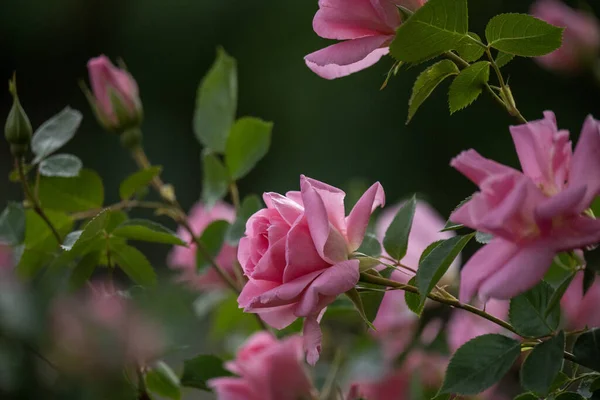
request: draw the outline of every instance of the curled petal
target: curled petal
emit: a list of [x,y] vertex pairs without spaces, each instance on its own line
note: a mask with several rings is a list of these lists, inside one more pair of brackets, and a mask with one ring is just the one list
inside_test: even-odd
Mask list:
[[352,210],[346,221],[347,229],[347,236],[350,246],[350,250],[353,251],[357,249],[362,243],[369,221],[371,215],[375,208],[385,206],[385,195],[382,186],[377,182],[366,191],[356,204]]
[[488,178],[495,175],[503,175],[518,172],[518,171],[489,159],[483,157],[476,151],[472,149],[462,152],[451,161],[450,165],[468,178],[477,185],[479,186]]
[[284,220],[286,221],[289,226],[293,225],[297,218],[302,214],[304,210],[299,204],[292,200],[277,193],[271,193],[266,193],[262,196],[265,200],[265,203],[270,204],[270,206],[276,209]]
[[320,328],[319,323],[315,317],[313,316],[305,318],[303,329],[304,349],[306,353],[307,361],[311,366],[315,365],[319,358],[321,350],[322,337],[322,333]]
[[573,155],[569,178],[569,185],[579,186],[583,185],[587,185],[587,192],[580,205],[581,210],[588,208],[595,197],[600,194],[600,122],[589,116],[586,120]]
[[[245,305],[238,299],[239,305],[245,307],[245,312],[254,312],[258,309],[274,307],[296,303],[302,293],[323,271],[318,271],[305,275],[295,280],[283,284],[267,285],[268,281],[255,281],[262,283],[265,287],[272,286],[270,290],[264,291],[253,298]],[[249,281],[245,286],[240,297],[241,299],[246,287],[252,281]]]
[[550,221],[557,216],[565,214],[570,215],[576,215],[581,211],[578,207],[586,193],[586,186],[569,186],[568,188],[539,205],[536,210],[536,219],[539,221]]

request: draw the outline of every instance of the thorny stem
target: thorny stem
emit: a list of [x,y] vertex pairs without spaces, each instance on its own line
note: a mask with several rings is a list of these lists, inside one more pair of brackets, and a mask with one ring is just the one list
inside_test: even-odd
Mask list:
[[60,235],[46,214],[41,206],[38,198],[34,196],[29,185],[25,172],[24,165],[24,161],[21,159],[16,159],[15,162],[26,199],[31,202],[34,210],[42,219],[46,224],[49,228],[59,244],[63,243]]

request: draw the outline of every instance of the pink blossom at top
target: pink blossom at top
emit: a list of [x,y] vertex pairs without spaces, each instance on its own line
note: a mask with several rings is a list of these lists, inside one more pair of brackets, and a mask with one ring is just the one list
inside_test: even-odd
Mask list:
[[600,282],[597,278],[584,296],[583,293],[583,272],[579,272],[576,276],[563,296],[561,300],[561,304],[569,329],[578,330],[586,327],[600,327]]
[[353,288],[359,279],[359,260],[348,258],[362,243],[371,214],[375,208],[384,204],[384,193],[380,184],[376,183],[369,188],[346,218],[344,206],[345,193],[339,189],[313,179],[301,176],[301,192],[288,192],[285,196],[275,193],[265,193],[263,197],[267,207],[254,214],[247,222],[245,236],[239,243],[238,258],[245,274],[249,278],[238,299],[239,305],[247,312],[258,313],[265,322],[278,329],[282,329],[300,317],[304,317],[304,342],[308,362],[314,365],[319,357],[321,342],[321,333],[318,320],[325,307],[339,295]]
[[[168,264],[171,268],[181,270],[180,280],[197,289],[204,289],[225,287],[225,284],[218,274],[213,268],[209,268],[205,271],[199,274],[196,265],[196,253],[197,249],[195,243],[190,243],[189,247],[175,246],[168,257]],[[204,204],[199,202],[193,206],[189,214],[188,220],[191,227],[195,234],[201,235],[208,225],[217,220],[223,220],[233,224],[235,218],[235,209],[229,204],[222,202],[216,203],[211,209],[207,209]],[[216,262],[227,272],[235,279],[234,265],[237,254],[237,247],[225,243],[216,258]],[[191,237],[188,231],[181,226],[177,232],[180,237],[187,242],[191,242]]]
[[[102,55],[98,57],[90,59],[87,65],[91,87],[94,98],[94,102],[96,113],[103,124],[110,128],[117,128],[128,122],[140,120],[142,112],[137,83],[131,75],[126,71],[114,66],[106,56]],[[126,116],[127,121],[122,121],[123,116],[119,115],[115,109],[115,99],[120,103],[121,111],[127,114]]]
[[310,54],[305,57],[306,64],[314,72],[325,79],[333,79],[345,76],[366,68],[374,64],[383,56],[389,52],[389,45],[402,21],[397,6],[402,6],[413,11],[422,6],[426,0],[319,0],[319,8],[313,20],[313,29],[320,37],[343,41]]
[[259,332],[250,337],[239,350],[234,360],[226,363],[226,368],[238,376],[217,378],[208,381],[209,387],[213,388],[219,400],[293,400],[314,398],[315,390],[307,374],[303,361],[302,337],[298,336],[293,336],[278,340],[269,333],[265,332]]
[[476,293],[484,301],[489,298],[508,299],[531,288],[540,281],[549,267],[556,253],[580,248],[600,242],[600,222],[583,214],[600,190],[600,129],[598,121],[590,116],[585,122],[576,149],[572,153],[568,130],[558,130],[554,114],[546,111],[544,119],[510,128],[523,171],[519,171],[483,157],[474,150],[465,151],[451,161],[451,165],[479,186],[480,190],[470,200],[451,215],[451,220],[493,235],[492,241],[477,252],[467,263],[461,272],[460,299],[468,302]]
[[594,16],[586,12],[575,10],[558,0],[538,0],[533,6],[531,10],[532,15],[556,26],[565,27],[562,46],[557,50],[547,55],[537,58],[540,64],[551,70],[566,72],[578,71],[583,67],[591,65],[600,50],[600,24]]

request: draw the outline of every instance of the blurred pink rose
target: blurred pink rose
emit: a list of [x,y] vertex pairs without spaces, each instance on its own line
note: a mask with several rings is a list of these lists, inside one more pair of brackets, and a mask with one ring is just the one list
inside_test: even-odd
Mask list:
[[[208,268],[205,272],[198,274],[196,264],[196,253],[197,249],[195,243],[190,243],[189,247],[175,246],[168,257],[168,264],[171,268],[180,270],[181,274],[179,279],[194,288],[199,289],[218,288],[226,286],[214,268]],[[196,235],[201,235],[208,225],[213,222],[219,220],[223,220],[233,224],[235,217],[235,209],[229,204],[222,202],[218,202],[209,211],[201,202],[194,205],[190,212],[188,220],[192,229]],[[215,260],[219,265],[235,279],[234,264],[236,260],[237,248],[225,243]],[[188,231],[181,226],[177,232],[180,237],[187,242],[191,242],[191,237]]]
[[578,71],[592,64],[597,56],[600,49],[600,25],[593,15],[573,9],[562,2],[557,0],[538,0],[532,7],[531,11],[532,15],[553,25],[565,28],[562,46],[557,50],[547,55],[537,58],[538,62],[549,69],[564,72],[571,72]]
[[558,130],[553,112],[545,112],[545,119],[511,127],[511,132],[523,171],[519,171],[483,157],[473,150],[465,151],[451,161],[451,165],[479,186],[480,191],[451,215],[451,220],[483,232],[492,234],[494,238],[471,258],[462,270],[460,297],[462,301],[469,301],[476,293],[484,301],[489,298],[509,299],[535,286],[542,278],[550,266],[556,253],[580,248],[600,242],[600,221],[592,219],[583,214],[600,190],[600,127],[597,121],[590,116],[585,123],[575,151],[571,151],[568,131]]
[[376,183],[367,190],[346,218],[344,203],[345,193],[339,189],[301,175],[301,192],[288,192],[285,196],[275,193],[265,193],[263,197],[267,207],[254,214],[247,222],[245,236],[240,240],[238,258],[245,274],[249,279],[238,299],[239,305],[247,312],[258,313],[264,321],[278,329],[283,329],[299,317],[304,317],[304,340],[308,363],[314,365],[320,356],[321,334],[318,319],[324,308],[339,295],[353,288],[359,279],[359,260],[348,258],[362,243],[371,214],[375,208],[384,204],[384,193],[380,184]]
[[94,108],[99,119],[103,125],[110,129],[117,129],[126,128],[137,124],[141,121],[142,113],[142,106],[139,98],[138,87],[136,82],[132,76],[126,71],[114,66],[106,56],[103,55],[89,60],[88,65],[89,78],[94,99]]
[[207,383],[215,391],[218,400],[294,400],[315,398],[314,394],[315,390],[307,374],[303,361],[302,337],[298,336],[293,336],[278,340],[269,333],[265,332],[259,332],[250,337],[239,350],[235,359],[225,364],[226,368],[238,376],[212,379]]
[[143,365],[159,356],[163,350],[164,344],[159,327],[136,310],[129,301],[110,284],[94,284],[83,297],[66,297],[58,299],[52,307],[51,322],[52,335],[54,342],[54,354],[61,367],[74,373],[119,373],[125,365]]
[[12,269],[13,265],[12,253],[12,249],[8,246],[0,244],[0,274],[4,271],[9,271]]
[[426,0],[319,0],[319,8],[313,20],[313,29],[320,37],[343,41],[310,54],[305,57],[306,64],[314,72],[325,79],[333,79],[345,76],[366,68],[374,64],[383,56],[389,52],[389,45],[402,21],[397,6],[402,6],[413,11],[422,6]]
[[561,300],[561,304],[569,329],[578,330],[586,327],[600,327],[600,282],[597,277],[595,281],[584,296],[583,293],[583,272],[579,272],[572,282]]

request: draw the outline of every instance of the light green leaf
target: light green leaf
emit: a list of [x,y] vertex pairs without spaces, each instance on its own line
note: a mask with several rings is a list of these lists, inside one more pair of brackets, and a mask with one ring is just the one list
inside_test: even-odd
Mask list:
[[225,162],[230,175],[233,180],[237,180],[243,177],[250,172],[257,162],[261,160],[266,154],[270,146],[273,124],[253,117],[243,117],[236,121],[231,130],[226,147]]
[[383,242],[383,245],[389,256],[396,260],[401,260],[406,254],[408,246],[408,240],[412,225],[417,203],[416,196],[414,196],[398,210],[394,219],[386,231]]
[[101,179],[97,173],[91,170],[85,169],[81,169],[79,176],[71,178],[53,177],[41,177],[39,187],[39,194],[40,200],[44,209],[48,209],[72,212],[85,211],[101,207],[104,200],[104,190]]
[[[229,228],[229,222],[222,220],[217,220],[208,225],[205,229],[200,238],[200,241],[207,252],[213,259],[219,254],[225,240],[225,236]],[[202,251],[196,251],[196,267],[199,272],[203,271],[211,265],[208,258],[203,255]]]
[[200,84],[197,94],[193,125],[195,134],[202,145],[214,151],[221,153],[225,151],[227,139],[236,114],[238,90],[237,71],[236,61],[225,52],[222,48],[218,48],[216,60]]
[[509,319],[519,334],[525,337],[536,337],[550,334],[557,329],[560,319],[560,307],[555,307],[548,315],[546,312],[554,291],[547,283],[542,281],[542,282],[530,290],[510,300]]
[[162,171],[162,166],[154,166],[149,168],[141,170],[133,174],[128,177],[121,183],[119,191],[122,200],[126,200],[138,193],[149,185],[155,177],[159,175]]
[[368,255],[372,257],[379,257],[382,253],[382,247],[380,242],[378,238],[372,233],[367,233],[364,237],[363,241],[357,251],[357,252]]
[[195,388],[207,391],[211,391],[207,385],[207,381],[214,378],[228,376],[232,376],[232,374],[223,367],[223,360],[213,355],[200,355],[192,359],[184,360],[184,370],[181,379],[182,386]]
[[401,24],[397,31],[396,36],[390,46],[390,54],[400,61],[415,63],[429,59],[450,50],[454,50],[464,45],[464,40],[468,40],[468,23],[467,0],[429,0],[408,19],[405,23]]
[[176,233],[165,227],[155,222],[141,219],[131,219],[118,226],[112,233],[113,236],[121,237],[127,239],[183,246],[186,246],[186,242],[179,238]]
[[563,28],[556,27],[541,20],[525,14],[518,14],[510,13],[508,14],[500,14],[491,19],[487,25],[485,34],[489,45],[503,52],[519,56],[530,57],[541,56],[552,52],[561,46]]
[[205,152],[202,157],[203,170],[202,193],[202,198],[207,208],[212,208],[216,202],[220,201],[227,193],[230,181],[229,174],[226,168],[216,154]]
[[500,380],[509,370],[520,355],[520,342],[498,334],[486,334],[472,339],[458,349],[450,361],[440,393],[452,393],[462,395],[475,395],[490,387]]
[[565,346],[565,336],[562,330],[558,335],[536,346],[526,358],[521,368],[520,374],[521,384],[524,389],[530,391],[543,395],[545,395],[549,392],[554,381],[563,367],[563,354]]
[[12,246],[15,246],[21,243],[25,240],[25,230],[26,224],[25,211],[22,204],[11,202],[9,202],[7,206],[0,215],[0,243]]
[[407,125],[414,116],[420,107],[442,81],[450,76],[459,74],[459,69],[451,60],[443,60],[431,66],[419,75],[413,87],[411,96],[409,102],[409,108],[407,121]]
[[49,155],[63,146],[72,139],[82,120],[82,114],[78,111],[67,107],[59,113],[48,120],[37,129],[33,136],[31,143],[32,151],[36,156],[32,164],[36,164]]
[[573,349],[573,353],[578,363],[596,371],[600,372],[600,328],[595,328],[578,336]]
[[77,290],[84,286],[88,282],[92,275],[94,271],[100,262],[102,256],[101,252],[97,251],[86,254],[77,264],[72,271],[69,280],[69,289],[73,291]]
[[86,224],[83,230],[71,232],[64,240],[61,246],[65,251],[72,252],[73,256],[85,254],[98,240],[105,241],[105,233],[110,233],[107,229],[113,217],[113,212],[109,210],[104,210],[97,215]]
[[153,286],[156,284],[157,278],[154,270],[144,254],[135,248],[124,244],[114,244],[110,249],[110,256],[129,277],[134,282],[143,286]]
[[498,53],[495,60],[496,65],[500,68],[504,67],[506,65],[512,61],[515,57],[515,55],[513,54],[506,53],[502,52],[498,52]]
[[147,388],[151,393],[154,393],[167,398],[177,400],[181,398],[180,382],[179,378],[171,368],[167,364],[162,361],[157,361],[145,375],[145,380]]
[[417,271],[416,278],[417,286],[419,290],[421,306],[425,303],[427,296],[447,271],[450,266],[469,241],[473,238],[474,234],[462,236],[456,236],[443,241],[433,248],[423,259],[419,264]]
[[476,40],[472,40],[467,38],[463,39],[463,40],[457,48],[459,54],[465,61],[469,62],[473,62],[479,60],[485,52],[485,47],[476,42],[481,42],[481,38],[475,33],[469,31],[468,36]]
[[80,171],[83,166],[82,161],[76,156],[69,154],[57,154],[44,159],[39,166],[39,171],[42,176],[53,177],[59,177],[70,178],[78,176]]
[[255,195],[250,195],[245,197],[241,204],[235,221],[229,228],[226,235],[226,239],[227,243],[236,247],[240,240],[244,235],[247,220],[255,213],[261,209],[263,205],[259,197]]
[[483,90],[484,86],[489,81],[489,75],[490,63],[486,61],[482,61],[473,64],[465,69],[455,78],[450,87],[449,94],[449,100],[450,112],[453,113],[467,107],[477,99]]

